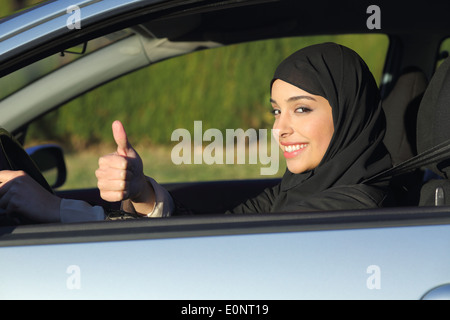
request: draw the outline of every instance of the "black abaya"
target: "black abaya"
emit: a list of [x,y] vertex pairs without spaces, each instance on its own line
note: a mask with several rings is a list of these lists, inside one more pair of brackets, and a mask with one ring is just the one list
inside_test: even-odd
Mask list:
[[370,71],[359,55],[350,49],[333,43],[326,43],[308,47],[297,51],[282,62],[275,71],[274,80],[280,79],[312,94],[324,97],[331,104],[334,127],[334,133],[329,146],[320,164],[313,170],[298,174],[286,171],[280,184],[264,191],[261,195],[242,204],[231,211],[233,213],[281,212],[290,212],[310,210],[332,210],[372,208],[381,206],[387,195],[388,186],[386,182],[370,185],[362,183],[367,179],[391,167],[391,159],[387,150],[382,142],[385,130],[385,120],[376,83]]

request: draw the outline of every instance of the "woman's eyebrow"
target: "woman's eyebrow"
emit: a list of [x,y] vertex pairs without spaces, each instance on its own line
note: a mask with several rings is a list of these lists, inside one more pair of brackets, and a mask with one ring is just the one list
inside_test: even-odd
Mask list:
[[[316,99],[311,96],[301,95],[299,96],[294,96],[287,99],[286,102],[293,102],[304,99],[308,100],[317,101]],[[277,104],[277,102],[271,98],[270,97],[270,102],[274,104]]]
[[315,101],[317,100],[312,97],[312,96],[301,95],[299,96],[295,96],[291,97],[285,101],[289,102],[295,102],[295,101],[304,99],[309,100]]

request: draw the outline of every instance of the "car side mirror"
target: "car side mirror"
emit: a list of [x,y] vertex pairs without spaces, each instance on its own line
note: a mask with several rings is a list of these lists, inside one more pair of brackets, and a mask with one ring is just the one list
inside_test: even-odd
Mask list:
[[66,166],[64,158],[63,150],[60,146],[52,144],[48,144],[44,145],[40,145],[28,148],[25,150],[38,167],[49,184],[53,189],[61,186],[65,183],[67,174]]

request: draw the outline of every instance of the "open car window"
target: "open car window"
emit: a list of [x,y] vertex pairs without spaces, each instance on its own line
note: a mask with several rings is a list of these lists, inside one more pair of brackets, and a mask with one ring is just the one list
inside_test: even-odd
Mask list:
[[[114,151],[110,124],[117,118],[124,123],[131,143],[137,148],[144,161],[145,173],[161,183],[200,181],[280,178],[285,170],[285,162],[277,146],[273,146],[270,132],[273,121],[269,102],[270,94],[268,87],[277,64],[287,56],[302,47],[316,43],[332,41],[351,47],[365,59],[379,84],[389,43],[387,36],[379,34],[367,35],[341,35],[298,37],[258,41],[208,49],[159,62],[115,80],[84,94],[30,124],[25,146],[48,142],[60,144],[66,152],[68,171],[67,181],[61,190],[96,187],[95,172],[99,155]],[[147,55],[170,54],[171,44],[161,45],[164,40],[154,40],[146,45]],[[132,41],[133,34],[140,33],[135,31],[109,35],[106,39]],[[117,49],[133,55],[134,47],[130,45]],[[110,60],[104,69],[117,68],[116,60]],[[82,57],[73,53],[65,56],[81,59],[88,58],[89,52]],[[103,43],[108,40],[94,40],[94,44]],[[109,49],[98,45],[98,49]],[[266,143],[261,150],[263,139]],[[59,56],[53,59],[66,59]],[[244,148],[239,144],[245,142]]]

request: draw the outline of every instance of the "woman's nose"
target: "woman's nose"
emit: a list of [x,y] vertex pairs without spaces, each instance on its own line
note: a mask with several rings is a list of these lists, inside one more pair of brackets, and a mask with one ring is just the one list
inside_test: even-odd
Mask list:
[[291,124],[291,122],[288,115],[286,115],[280,114],[278,118],[275,120],[274,124],[273,129],[278,132],[279,137],[286,137],[292,133],[293,131]]

